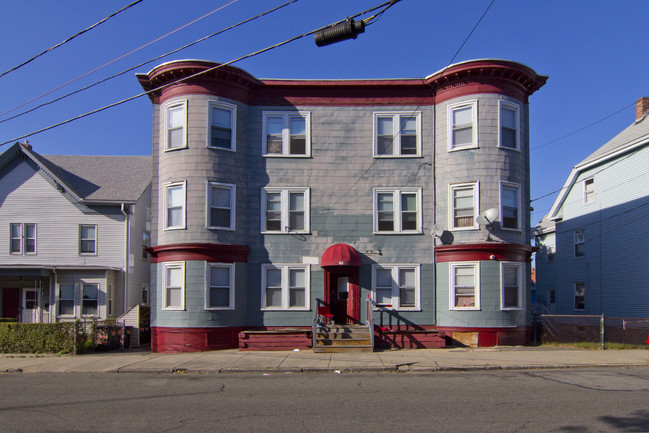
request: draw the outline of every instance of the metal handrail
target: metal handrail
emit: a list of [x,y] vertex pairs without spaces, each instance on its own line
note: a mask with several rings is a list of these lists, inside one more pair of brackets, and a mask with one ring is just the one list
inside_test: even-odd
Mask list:
[[368,292],[367,296],[366,323],[369,329],[370,339],[372,348],[374,348],[374,330],[373,311],[376,304],[371,298],[371,296]]
[[323,323],[319,319],[319,315],[318,311],[320,306],[326,306],[326,303],[322,300],[316,297],[315,302],[315,306],[313,315],[312,332],[312,347],[315,348],[316,346],[316,339],[318,324]]

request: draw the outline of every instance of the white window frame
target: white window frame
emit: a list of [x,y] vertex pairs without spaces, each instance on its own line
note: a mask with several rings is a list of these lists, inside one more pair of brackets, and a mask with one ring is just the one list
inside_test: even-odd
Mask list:
[[[38,235],[38,227],[36,223],[10,223],[9,236],[9,253],[12,255],[37,255],[38,247],[37,243]],[[34,226],[34,251],[27,251],[27,243],[28,239],[27,232],[27,226]],[[12,232],[14,226],[18,227],[19,232],[18,237],[14,237]],[[18,240],[18,250],[13,250],[13,244],[14,240]]]
[[[447,105],[447,133],[448,151],[455,151],[478,148],[478,100],[474,99],[475,100],[467,100],[452,104]],[[454,124],[453,121],[453,112],[468,107],[472,107],[472,142],[467,145],[455,146],[453,139]]]
[[[236,122],[237,106],[233,104],[221,101],[211,100],[208,103],[208,111],[207,116],[208,120],[207,125],[207,131],[206,135],[207,139],[206,147],[210,149],[224,150],[227,151],[236,152]],[[221,147],[212,145],[212,118],[213,108],[225,110],[230,112],[231,133],[230,136],[230,148]]]
[[[95,224],[79,224],[78,229],[78,247],[79,255],[86,256],[94,256],[98,255],[98,226]],[[88,239],[82,238],[82,227],[90,227],[94,228],[94,239],[86,238]],[[82,241],[94,240],[94,248],[92,252],[86,252],[82,251]]]
[[[583,205],[591,204],[595,202],[595,186],[594,177],[591,177],[583,180]],[[593,185],[589,191],[588,185]]]
[[[412,311],[420,311],[421,309],[420,303],[421,283],[421,270],[420,272],[421,265],[417,264],[374,264],[372,267],[372,298],[375,303],[378,302],[377,295],[377,274],[379,270],[390,270],[392,277],[392,290],[390,307],[383,307],[391,310]],[[399,275],[401,270],[414,270],[415,274],[415,306],[401,306],[400,301],[401,301],[399,281]]]
[[[310,311],[310,265],[306,264],[262,264],[261,293],[261,309],[265,311]],[[300,307],[289,307],[290,300],[289,283],[291,270],[304,270],[305,286],[305,305]],[[270,269],[277,269],[281,271],[281,298],[282,302],[280,307],[267,307],[266,302],[267,271]]]
[[[208,181],[206,188],[206,228],[209,229],[228,230],[232,231],[235,230],[235,225],[236,217],[235,213],[236,209],[236,185],[218,182]],[[230,221],[228,226],[218,226],[211,224],[211,213],[212,205],[211,201],[212,193],[212,188],[225,189],[229,190],[230,198],[229,210],[230,212]]]
[[[523,285],[522,272],[522,264],[519,262],[501,262],[500,271],[500,286],[501,290],[500,303],[501,310],[521,310],[522,308]],[[516,268],[517,284],[517,306],[505,306],[505,288],[504,271],[506,267]]]
[[[585,230],[583,229],[576,229],[574,232],[574,245],[573,250],[574,258],[581,258],[585,257]],[[579,245],[583,245],[582,248],[582,253],[581,255],[577,255],[577,246]]]
[[[164,145],[163,147],[165,152],[188,148],[187,137],[188,133],[187,129],[188,107],[188,100],[177,101],[170,102],[164,105],[163,110],[164,137],[163,141]],[[170,124],[169,120],[170,110],[174,109],[182,106],[183,112],[182,118],[183,122],[182,126],[183,132],[182,136],[183,138],[181,146],[171,147],[169,137]]]
[[[296,233],[305,234],[310,233],[310,188],[306,187],[267,187],[262,189],[261,198],[261,233],[268,234],[289,234]],[[267,197],[268,193],[279,193],[281,197],[281,215],[280,230],[266,230],[266,223]],[[304,193],[304,228],[301,230],[294,230],[289,227],[290,217],[290,193]]]
[[[164,225],[163,230],[171,230],[186,229],[186,181],[177,181],[175,182],[170,182],[163,184],[163,198],[162,202],[163,206],[163,223]],[[182,207],[182,224],[175,226],[169,226],[168,215],[168,189],[176,187],[181,187],[182,189],[183,202]]]
[[[460,311],[477,311],[481,310],[481,296],[480,277],[481,273],[480,268],[480,262],[477,261],[473,262],[449,262],[449,310]],[[455,269],[459,267],[472,267],[474,271],[474,306],[464,307],[459,307],[455,306],[455,299],[456,295],[455,284]]]
[[[422,128],[421,119],[421,112],[396,112],[375,112],[373,126],[373,156],[376,158],[392,158],[396,157],[405,158],[414,158],[421,157],[422,153],[422,137],[421,132]],[[403,118],[414,118],[416,123],[416,154],[401,154],[401,141],[402,133],[400,120]],[[390,153],[379,153],[378,144],[378,122],[379,118],[392,118],[392,129],[393,133],[391,151]]]
[[[80,290],[80,317],[101,317],[100,306],[100,297],[101,289],[99,283],[90,283],[82,281],[79,288]],[[85,314],[84,311],[84,290],[86,286],[92,286],[96,287],[97,291],[97,298],[93,300],[96,302],[96,314]]]
[[[235,268],[233,263],[212,263],[206,262],[205,267],[205,291],[204,306],[205,310],[235,310]],[[214,268],[228,269],[228,306],[210,306],[211,270]]]
[[[520,106],[514,103],[502,100],[500,100],[498,113],[499,119],[499,127],[498,131],[499,137],[498,143],[500,148],[512,150],[520,151]],[[502,109],[506,109],[514,111],[515,117],[515,146],[511,147],[503,145],[502,122]]]
[[[422,198],[422,189],[418,187],[416,188],[386,188],[382,187],[373,189],[373,234],[421,234],[423,231]],[[379,230],[379,217],[378,212],[379,194],[389,194],[391,193],[393,197],[393,212],[394,230],[390,231],[383,230]],[[412,194],[415,193],[417,206],[416,215],[417,218],[415,230],[402,230],[402,202],[401,198],[403,194]]]
[[[77,309],[76,302],[77,284],[71,283],[73,284],[63,284],[57,283],[56,300],[56,307],[57,317],[69,318],[76,317],[76,313]],[[60,304],[61,300],[68,301],[72,301],[72,314],[67,314],[69,313],[63,314],[61,312],[61,308]],[[72,293],[72,298],[61,298],[61,286],[69,286],[73,288]]]
[[[448,225],[453,231],[472,230],[480,229],[476,219],[480,212],[479,207],[479,194],[480,190],[478,181],[471,182],[456,184],[449,184],[449,191],[448,200],[449,206]],[[470,187],[473,191],[473,207],[472,226],[462,227],[455,227],[455,191],[461,189],[469,189]]]
[[[185,310],[185,293],[186,281],[185,264],[184,260],[179,262],[164,262],[162,268],[162,306],[162,310],[169,311],[181,311]],[[182,283],[180,289],[181,296],[180,297],[181,302],[179,306],[168,306],[168,290],[169,288],[167,284],[167,270],[171,268],[176,269],[180,269],[182,274]]]
[[[515,183],[511,182],[501,182],[500,195],[500,225],[502,230],[517,231],[521,231],[521,220],[522,216],[521,197],[521,188],[520,184]],[[515,190],[516,194],[517,204],[516,202],[517,216],[516,227],[504,227],[504,214],[503,191],[504,189]]]
[[[264,157],[277,157],[306,158],[311,157],[311,113],[307,111],[264,111],[262,114],[262,153]],[[290,154],[290,119],[294,117],[299,117],[304,119],[305,123],[305,154]],[[282,153],[268,153],[267,138],[267,125],[269,117],[281,117],[283,122],[282,139]]]
[[[574,283],[574,288],[573,307],[574,311],[585,311],[586,309],[586,286],[585,282],[580,281]],[[582,308],[577,308],[577,290],[579,285],[583,285],[583,301],[584,307]]]

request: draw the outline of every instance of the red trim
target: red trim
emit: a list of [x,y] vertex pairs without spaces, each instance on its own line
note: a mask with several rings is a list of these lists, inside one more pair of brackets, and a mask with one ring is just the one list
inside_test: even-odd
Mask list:
[[229,263],[240,262],[247,262],[247,258],[249,250],[248,246],[217,244],[187,243],[189,244],[174,244],[154,246],[147,250],[151,255],[151,263],[157,263],[173,261],[196,260],[211,262]]
[[321,267],[334,266],[342,266],[361,267],[361,258],[356,249],[349,245],[341,243],[330,246],[323,254],[321,260]]
[[469,244],[449,245],[439,246],[435,247],[435,256],[437,262],[452,262],[493,260],[504,261],[529,262],[531,259],[531,254],[539,248],[528,245],[505,243],[483,243],[479,244]]
[[191,352],[195,352],[219,349],[232,349],[238,347],[238,333],[246,328],[239,327],[197,328],[155,327],[151,327],[151,348],[152,352],[164,352],[168,353]]

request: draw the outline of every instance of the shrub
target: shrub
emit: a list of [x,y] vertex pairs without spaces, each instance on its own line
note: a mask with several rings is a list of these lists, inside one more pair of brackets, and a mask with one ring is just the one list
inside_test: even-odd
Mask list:
[[74,332],[76,327],[77,333],[77,350],[85,345],[89,339],[83,326],[75,326],[75,323],[0,323],[0,353],[72,353],[74,349]]

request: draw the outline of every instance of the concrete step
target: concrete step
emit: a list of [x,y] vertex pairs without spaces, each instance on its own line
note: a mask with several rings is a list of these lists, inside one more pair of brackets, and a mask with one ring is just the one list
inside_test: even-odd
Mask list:
[[316,346],[358,346],[362,345],[363,346],[367,346],[371,347],[371,339],[344,339],[334,340],[322,339],[320,340],[316,339]]
[[363,345],[359,346],[317,346],[313,348],[313,352],[318,353],[325,353],[358,352],[374,352],[374,347],[367,345]]

